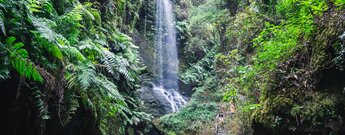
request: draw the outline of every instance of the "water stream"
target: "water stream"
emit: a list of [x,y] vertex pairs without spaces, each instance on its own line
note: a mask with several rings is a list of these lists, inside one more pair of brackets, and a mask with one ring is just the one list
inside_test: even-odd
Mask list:
[[174,21],[172,5],[170,0],[157,0],[156,20],[155,51],[155,67],[156,73],[155,84],[153,88],[156,94],[163,98],[160,98],[161,102],[168,102],[165,107],[167,112],[173,112],[177,111],[180,107],[186,103],[185,99],[183,97],[179,92],[178,73],[179,60],[178,59],[176,37],[176,30],[174,25]]

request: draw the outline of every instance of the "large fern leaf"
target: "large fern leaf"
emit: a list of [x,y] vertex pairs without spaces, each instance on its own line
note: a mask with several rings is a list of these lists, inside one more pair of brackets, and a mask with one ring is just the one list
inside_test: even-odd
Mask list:
[[51,27],[52,26],[56,26],[55,22],[52,21],[44,18],[32,17],[32,16],[28,18],[30,18],[33,24],[36,28],[36,31],[31,31],[35,37],[36,39],[34,43],[42,48],[43,48],[55,57],[60,60],[64,59],[61,51],[59,47],[59,43],[60,44],[62,40],[61,39],[62,36],[61,35],[56,33]]
[[16,38],[12,37],[11,37],[6,40],[6,44],[2,44],[0,47],[0,49],[4,49],[8,56],[7,56],[12,67],[17,70],[17,71],[21,76],[25,76],[27,78],[32,79],[39,82],[43,82],[43,79],[39,73],[36,69],[36,66],[32,63],[29,58],[28,53],[24,48],[23,50],[24,44],[20,42],[16,43],[15,42]]
[[66,126],[71,120],[73,116],[79,107],[78,96],[77,96],[73,93],[69,94],[67,94],[65,98],[65,104],[62,106],[61,111],[59,114],[60,119],[62,126]]
[[126,59],[121,56],[118,56],[109,51],[103,48],[104,60],[103,62],[106,67],[108,72],[114,76],[118,81],[119,79],[119,74],[123,75],[126,80],[130,81],[134,81],[134,79],[130,73],[129,72],[127,68],[129,68],[129,63]]
[[48,110],[48,106],[44,101],[43,99],[42,99],[44,95],[43,94],[37,87],[34,87],[32,88],[35,101],[36,110],[38,113],[40,118],[44,120],[50,119],[49,113]]
[[93,64],[87,61],[86,62],[80,63],[77,65],[75,65],[71,64],[67,66],[67,68],[69,72],[69,74],[67,74],[66,81],[67,79],[68,88],[80,88],[84,90],[87,90],[92,85],[95,83],[96,73],[95,68]]
[[99,86],[100,93],[106,94],[105,96],[111,97],[112,99],[116,99],[118,101],[124,101],[124,99],[120,93],[119,92],[117,87],[114,83],[110,81],[104,76],[100,74],[98,75],[96,80],[99,85],[98,88]]

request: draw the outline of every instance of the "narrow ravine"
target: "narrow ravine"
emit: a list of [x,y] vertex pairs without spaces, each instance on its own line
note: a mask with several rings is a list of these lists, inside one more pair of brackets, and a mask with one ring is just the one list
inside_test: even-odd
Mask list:
[[345,135],[345,0],[0,0],[0,75],[1,135],[230,135]]

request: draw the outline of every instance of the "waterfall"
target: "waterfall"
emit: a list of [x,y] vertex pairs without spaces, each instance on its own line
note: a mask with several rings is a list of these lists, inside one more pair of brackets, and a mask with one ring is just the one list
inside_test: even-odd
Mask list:
[[186,103],[185,99],[183,97],[179,92],[178,74],[178,70],[179,62],[177,53],[176,32],[173,20],[174,20],[173,14],[172,3],[168,0],[157,0],[156,21],[155,49],[155,70],[156,72],[155,85],[153,89],[160,97],[161,102],[166,102],[165,106],[167,112],[174,112],[178,110],[182,105]]

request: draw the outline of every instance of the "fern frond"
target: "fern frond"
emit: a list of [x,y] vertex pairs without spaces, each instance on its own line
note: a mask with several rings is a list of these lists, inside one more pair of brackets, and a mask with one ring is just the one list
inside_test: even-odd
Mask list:
[[10,78],[9,72],[8,69],[0,69],[0,80],[3,79],[4,80]]
[[0,28],[3,34],[6,36],[6,32],[4,19],[4,15],[2,11],[0,9]]
[[100,93],[106,94],[106,96],[111,97],[109,98],[114,99],[118,101],[124,101],[124,99],[121,94],[120,94],[116,85],[112,82],[107,79],[104,75],[100,74],[97,77],[96,82],[97,80],[97,84],[99,84]]
[[96,73],[95,68],[93,64],[89,62],[84,62],[77,65],[75,65],[71,64],[67,66],[68,71],[73,74],[67,74],[66,78],[68,86],[68,88],[80,88],[84,90],[88,89],[91,85],[95,83]]
[[115,56],[114,54],[107,50],[103,49],[102,51],[103,57],[101,60],[101,61],[105,66],[106,69],[108,73],[114,77],[115,79],[119,80],[120,75],[115,71],[114,72],[114,67],[116,63]]
[[23,50],[24,44],[20,42],[16,43],[15,42],[16,38],[12,37],[10,37],[6,40],[6,44],[0,46],[0,49],[4,49],[8,55],[9,61],[12,67],[17,70],[17,71],[20,75],[30,79],[32,78],[34,81],[43,82],[43,79],[37,70],[35,65],[32,63],[28,57],[28,53],[24,48]]
[[49,113],[48,110],[48,106],[44,102],[42,98],[43,94],[37,87],[34,87],[32,88],[35,101],[35,105],[40,118],[44,120],[50,119]]
[[55,57],[60,60],[64,59],[61,51],[59,47],[59,43],[60,44],[62,40],[61,39],[63,36],[60,35],[55,32],[51,27],[52,26],[56,26],[55,22],[52,21],[48,19],[35,17],[32,16],[28,18],[32,19],[31,20],[36,29],[36,31],[31,31],[35,37],[36,38],[35,43],[37,45],[43,48]]
[[[78,1],[78,4],[76,4],[71,11],[57,18],[57,25],[62,29],[57,29],[58,33],[62,34],[69,41],[71,45],[76,45],[79,41],[79,37],[81,30],[84,26],[79,22],[83,20],[83,13],[82,11],[83,7]],[[69,29],[64,29],[64,28],[68,28]]]
[[121,56],[118,56],[109,51],[105,49],[103,49],[103,53],[104,57],[103,63],[106,67],[107,71],[111,74],[118,80],[119,80],[119,74],[121,74],[125,79],[129,81],[133,81],[135,80],[132,76],[127,69],[128,67],[129,69],[129,63],[126,59]]
[[102,57],[102,52],[99,45],[96,44],[91,41],[93,40],[87,39],[89,40],[84,40],[80,42],[79,41],[78,49],[91,60],[94,61],[95,61],[99,58]]
[[80,53],[78,49],[74,47],[68,46],[60,46],[61,50],[65,55],[66,56],[67,56],[70,61],[76,60],[79,61],[84,61],[85,59],[84,55]]
[[28,0],[28,4],[27,5],[30,11],[34,13],[37,12],[43,12],[41,11],[42,7],[41,4],[42,6],[42,1],[38,0]]
[[78,97],[73,93],[74,94],[68,95],[67,95],[65,99],[66,99],[66,105],[62,106],[60,114],[60,119],[62,126],[66,126],[71,120],[73,116],[79,107]]

